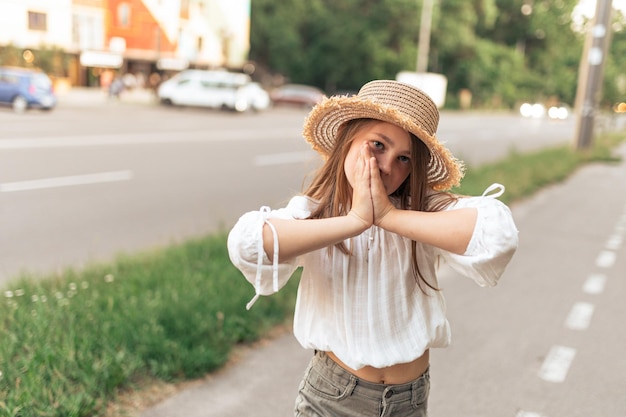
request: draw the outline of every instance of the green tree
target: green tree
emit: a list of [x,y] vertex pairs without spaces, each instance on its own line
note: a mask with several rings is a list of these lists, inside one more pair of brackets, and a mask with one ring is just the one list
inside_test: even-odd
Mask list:
[[[448,75],[452,92],[461,88],[468,88],[473,92],[474,103],[483,106],[512,107],[522,100],[543,100],[551,97],[573,104],[578,66],[582,49],[582,39],[571,30],[571,13],[577,0],[537,1],[532,2],[521,0],[498,0],[494,2],[480,1],[474,2],[475,15],[471,19],[470,2],[455,5],[459,10],[454,10],[455,2],[447,1],[441,3],[441,14],[445,16],[461,14],[466,15],[464,32],[456,35],[463,37],[465,43],[450,44],[447,34],[453,29],[441,22],[444,62],[447,68],[442,68],[442,72]],[[493,9],[499,11],[494,17]],[[468,39],[474,40],[471,44]]]
[[525,40],[526,49],[525,54],[527,65],[531,72],[541,80],[540,89],[536,94],[539,98],[558,100],[573,104],[575,99],[579,65],[583,49],[584,37],[572,29],[572,12],[578,0],[560,0],[552,2],[545,1],[537,2],[530,15]]
[[0,48],[0,65],[11,66],[23,66],[22,50],[11,44],[1,47]]
[[54,47],[43,45],[37,49],[31,49],[33,58],[32,62],[25,61],[24,56],[25,49],[10,44],[0,48],[0,65],[34,68],[40,69],[50,75],[57,76],[63,76],[67,75],[68,59],[67,55],[62,48]]
[[254,0],[252,4],[251,47],[251,59],[272,70],[286,75],[292,81],[316,85],[331,93],[337,90],[353,90],[371,79],[395,77],[396,72],[409,68],[414,68],[417,53],[418,5],[414,0],[345,0],[341,1],[317,0],[302,2],[295,0]]
[[[574,104],[585,33],[572,29],[572,13],[579,0],[434,0],[428,71],[444,74],[448,80],[448,105],[455,106],[460,89],[468,89],[473,93],[473,106],[513,108],[523,100],[561,101]],[[304,2],[295,0],[254,0],[252,4],[251,59],[291,81],[315,85],[332,94],[338,90],[355,90],[364,83],[375,78],[394,78],[399,71],[415,69],[422,0],[312,0]],[[626,49],[623,32],[616,32],[605,76],[605,101],[614,101],[626,85],[621,69],[626,66]],[[622,18],[615,21],[625,27]]]
[[603,88],[603,92],[600,103],[602,107],[609,108],[620,102],[626,101],[626,18],[620,11],[616,10],[613,16],[613,30],[609,53],[605,64]]
[[301,46],[307,41],[301,38],[300,28],[306,21],[306,10],[309,5],[313,7],[317,1],[305,2],[300,2],[292,0],[253,0],[251,4],[251,47],[250,58],[265,68],[290,76],[291,72],[302,66],[306,55]]

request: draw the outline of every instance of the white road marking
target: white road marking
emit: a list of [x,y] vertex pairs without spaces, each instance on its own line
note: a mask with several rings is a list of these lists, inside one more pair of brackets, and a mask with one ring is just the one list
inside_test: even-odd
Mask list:
[[593,274],[588,277],[583,286],[583,291],[589,294],[596,295],[602,293],[604,289],[606,281],[606,276],[602,274]]
[[539,413],[521,410],[514,416],[517,417],[544,417],[543,415]]
[[9,150],[41,148],[99,146],[118,145],[131,145],[161,143],[202,142],[245,140],[268,140],[283,137],[301,138],[301,128],[280,127],[257,130],[245,129],[222,131],[199,130],[189,131],[165,131],[148,133],[126,134],[106,134],[90,135],[29,138],[16,138],[0,139],[0,150]]
[[551,348],[539,372],[539,377],[545,381],[559,383],[564,381],[567,375],[570,366],[576,354],[576,350],[573,348],[555,345]]
[[621,234],[623,234],[626,229],[626,214],[625,214],[621,216],[617,224],[616,229],[616,233]]
[[567,318],[565,323],[566,327],[572,330],[584,330],[588,328],[594,311],[594,305],[589,303],[579,302],[574,304]]
[[129,170],[124,170],[120,171],[115,171],[81,175],[48,178],[6,183],[0,184],[0,192],[7,192],[24,191],[49,188],[80,185],[120,181],[130,180],[133,176],[133,172]]
[[621,247],[622,242],[622,238],[619,234],[615,234],[611,236],[610,236],[605,246],[606,248],[607,249],[616,251],[617,250]]
[[311,159],[315,157],[315,153],[310,151],[305,151],[301,152],[288,152],[272,154],[262,155],[256,156],[254,159],[254,166],[264,166],[286,164],[290,164],[304,162]]
[[[569,347],[556,345],[551,348],[543,363],[538,376],[545,381],[559,383],[565,380],[570,367],[576,355],[576,349]],[[608,268],[613,266],[616,260],[616,251],[621,248],[623,241],[623,235],[626,228],[626,214],[621,216],[614,234],[610,236],[605,245],[607,250],[602,251],[596,259],[596,266],[603,268]],[[584,302],[575,303],[565,321],[565,326],[572,330],[584,330],[588,328],[595,308],[593,304]],[[593,274],[588,277],[583,286],[583,292],[593,295],[600,294],[604,291],[607,278],[604,274]],[[539,413],[519,410],[515,417],[544,417]]]
[[598,256],[596,260],[596,266],[600,267],[601,268],[610,268],[614,264],[616,259],[616,255],[615,252],[611,251],[606,251],[606,250],[601,252]]

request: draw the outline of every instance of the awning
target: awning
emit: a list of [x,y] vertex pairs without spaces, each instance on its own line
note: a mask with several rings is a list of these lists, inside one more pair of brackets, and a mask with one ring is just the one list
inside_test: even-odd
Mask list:
[[80,62],[82,66],[89,67],[108,68],[112,68],[116,69],[121,67],[123,63],[123,59],[122,55],[114,53],[94,51],[83,51],[80,56]]
[[186,59],[176,58],[162,58],[157,61],[157,68],[162,70],[166,70],[181,71],[186,69],[189,67],[189,63]]

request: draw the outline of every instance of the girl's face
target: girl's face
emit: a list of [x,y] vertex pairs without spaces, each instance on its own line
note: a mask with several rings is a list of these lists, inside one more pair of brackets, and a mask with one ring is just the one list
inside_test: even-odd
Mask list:
[[401,128],[391,123],[375,121],[367,124],[355,134],[344,163],[344,170],[349,183],[354,187],[354,170],[363,142],[367,143],[372,156],[376,158],[380,172],[381,178],[388,195],[396,191],[409,175],[412,169],[411,152],[411,139],[409,133]]

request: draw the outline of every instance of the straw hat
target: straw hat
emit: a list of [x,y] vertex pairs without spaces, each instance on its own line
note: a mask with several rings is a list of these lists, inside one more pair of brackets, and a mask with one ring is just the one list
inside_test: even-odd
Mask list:
[[333,151],[339,127],[347,121],[364,118],[376,119],[397,125],[416,136],[426,144],[432,156],[428,166],[428,184],[436,190],[447,190],[459,184],[464,172],[463,163],[454,157],[451,153],[435,136],[439,120],[439,112],[435,103],[423,91],[409,84],[390,80],[375,80],[364,85],[356,96],[335,96],[325,99],[314,107],[305,120],[303,134],[306,141],[326,159]]

